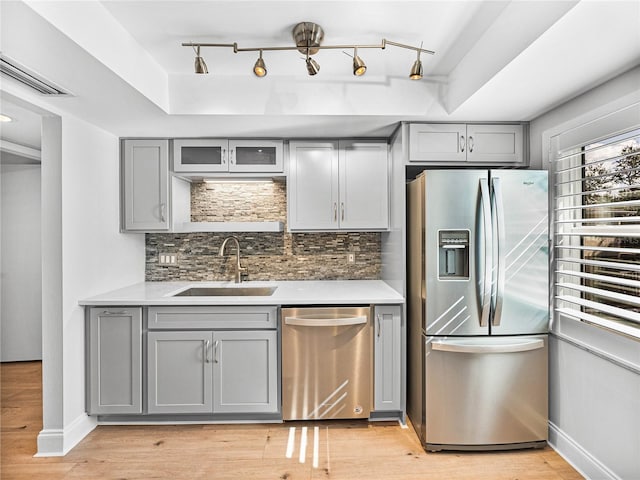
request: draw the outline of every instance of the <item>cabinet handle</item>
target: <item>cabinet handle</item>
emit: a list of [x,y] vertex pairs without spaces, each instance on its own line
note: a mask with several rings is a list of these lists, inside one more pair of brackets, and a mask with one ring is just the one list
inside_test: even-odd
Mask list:
[[341,202],[341,220],[344,221],[345,219],[345,211],[344,202]]
[[101,313],[104,315],[126,315],[127,313],[127,311],[110,311],[106,310]]
[[468,140],[469,152],[471,153],[473,152],[474,144],[473,137],[471,136],[469,136]]
[[334,202],[333,206],[334,214],[334,222],[337,222],[337,202]]
[[381,314],[379,314],[378,313],[377,318],[378,327],[377,334],[378,339],[381,335],[381,327],[382,329],[381,322]]
[[219,339],[214,342],[214,363],[219,363],[218,354]]
[[161,222],[165,222],[165,215],[166,205],[165,203],[161,203],[160,206],[160,218]]
[[222,163],[223,165],[226,164],[226,149],[223,149],[222,152]]
[[204,350],[204,359],[205,363],[210,363],[209,352],[210,341],[208,340],[205,341]]
[[460,138],[460,148],[461,152],[464,152],[465,150],[465,137],[463,134]]
[[234,149],[230,149],[230,163],[233,164],[234,164],[234,151],[235,151]]

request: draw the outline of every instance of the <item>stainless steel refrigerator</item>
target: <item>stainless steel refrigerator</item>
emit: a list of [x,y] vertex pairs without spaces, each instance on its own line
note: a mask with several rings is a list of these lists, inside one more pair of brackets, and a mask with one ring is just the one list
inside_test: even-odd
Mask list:
[[426,170],[408,185],[408,385],[407,408],[409,416],[426,450],[485,450],[533,447],[546,445],[548,422],[548,321],[549,317],[548,254],[548,188],[546,171],[518,170]]

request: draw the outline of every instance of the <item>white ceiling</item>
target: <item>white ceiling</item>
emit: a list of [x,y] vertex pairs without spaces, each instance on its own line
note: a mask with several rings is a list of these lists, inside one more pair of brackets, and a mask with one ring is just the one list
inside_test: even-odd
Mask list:
[[[625,1],[326,1],[243,1],[68,1],[4,0],[0,2],[2,52],[72,92],[74,97],[48,99],[53,108],[66,110],[120,136],[272,136],[297,137],[389,135],[399,120],[442,121],[526,121],[640,63],[640,1]],[[423,55],[425,79],[411,82],[407,77],[416,52],[393,47],[358,51],[369,67],[364,77],[352,77],[349,58],[339,50],[322,50],[315,57],[322,67],[318,76],[308,77],[299,52],[264,52],[269,75],[259,80],[250,72],[257,55],[224,49],[202,49],[211,74],[194,75],[192,50],[179,44],[187,41],[237,43],[239,47],[292,46],[291,28],[300,21],[313,21],[325,28],[324,44],[379,44],[383,38],[436,51],[435,56]],[[3,88],[19,96],[20,88],[5,80]]]
[[14,102],[2,99],[0,102],[0,113],[11,118],[12,122],[0,122],[0,139],[14,144],[39,150],[41,145],[41,117],[39,114],[19,105]]

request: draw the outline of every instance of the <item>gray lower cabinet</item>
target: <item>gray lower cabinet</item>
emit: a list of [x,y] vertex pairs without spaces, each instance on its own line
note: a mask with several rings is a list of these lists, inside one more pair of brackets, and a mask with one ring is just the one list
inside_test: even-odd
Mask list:
[[375,306],[374,367],[374,411],[402,411],[401,399],[402,395],[402,376],[401,353],[402,343],[401,339],[402,329],[401,307],[396,305],[384,306]]
[[147,409],[149,414],[278,414],[279,408],[277,306],[195,306],[173,307],[150,307],[148,312],[147,355]]
[[213,408],[215,413],[278,413],[278,374],[277,331],[221,331],[213,333],[213,346],[214,350],[213,361]]
[[89,354],[87,359],[88,391],[87,407],[90,414],[138,414],[142,412],[142,308],[91,308],[89,311],[88,326]]
[[212,331],[191,331],[163,332],[148,332],[147,364],[148,380],[148,413],[212,413],[213,409],[211,351]]

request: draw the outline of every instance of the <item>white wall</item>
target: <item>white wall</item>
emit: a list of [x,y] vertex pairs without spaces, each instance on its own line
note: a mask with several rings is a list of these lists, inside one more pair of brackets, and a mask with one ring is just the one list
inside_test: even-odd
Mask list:
[[640,67],[637,67],[561,105],[530,122],[530,160],[531,168],[548,169],[549,150],[549,139],[551,135],[559,133],[565,128],[581,124],[615,110],[620,107],[630,104],[637,100],[640,87]]
[[42,291],[41,258],[40,199],[40,164],[20,164],[18,165],[2,165],[0,173],[1,181],[1,207],[2,231],[0,259],[2,276],[1,330],[0,362],[38,360],[42,359],[41,306]]
[[80,299],[144,280],[144,234],[119,234],[119,142],[116,137],[75,118],[62,116],[62,208],[63,308],[65,393],[64,412],[65,418],[74,419],[85,412],[84,357],[84,308],[77,305]]
[[[62,115],[61,120],[61,157],[58,171],[43,165],[43,182],[52,190],[58,189],[60,197],[60,281],[61,289],[47,292],[53,295],[62,294],[59,316],[54,313],[46,320],[54,323],[54,335],[43,337],[45,352],[43,359],[45,369],[44,388],[55,382],[50,388],[61,392],[62,398],[51,398],[50,402],[58,407],[51,414],[51,429],[47,423],[47,397],[45,397],[45,420],[38,444],[39,455],[64,454],[95,426],[85,413],[84,309],[77,304],[80,299],[144,280],[144,236],[119,234],[119,143],[116,137],[71,116]],[[50,358],[59,368],[47,369],[46,363]],[[47,231],[43,230],[44,241],[47,241]],[[61,412],[62,418],[61,429],[58,416]],[[44,258],[55,263],[59,259]],[[43,141],[43,154],[47,146]],[[47,356],[47,345],[51,350]],[[62,411],[56,411],[61,404]]]
[[389,155],[390,163],[389,175],[390,219],[390,231],[381,233],[381,247],[382,265],[381,278],[393,288],[405,296],[405,196],[406,183],[405,164],[406,153],[404,149],[407,143],[406,126],[402,126],[396,132],[391,142]]
[[[637,341],[561,316],[554,316],[550,344],[550,401],[549,410],[550,424],[549,441],[560,453],[588,478],[599,479],[637,479],[640,471],[640,410],[637,405],[640,394],[640,345]],[[627,114],[639,109],[624,108],[640,102],[640,66],[617,77],[594,89],[564,104],[531,122],[531,161],[539,168],[549,168],[549,144],[551,137],[577,129],[583,125],[609,125],[612,132],[622,127],[612,120],[619,116],[620,124],[630,121],[640,123],[640,115]]]
[[43,115],[41,192],[42,232],[42,344],[43,370],[43,428],[38,437],[38,456],[63,455],[95,427],[95,421],[85,414],[85,372],[84,309],[77,304],[79,300],[144,280],[144,235],[119,234],[119,139],[113,135],[50,105],[43,97],[4,84],[0,96]]

